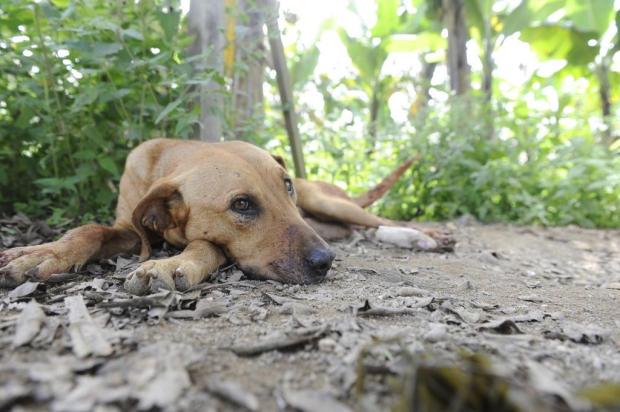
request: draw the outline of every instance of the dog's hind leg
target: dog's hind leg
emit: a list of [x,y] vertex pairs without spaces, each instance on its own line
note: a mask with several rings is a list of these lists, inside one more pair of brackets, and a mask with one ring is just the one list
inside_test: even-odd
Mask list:
[[58,240],[40,245],[13,248],[0,252],[0,287],[12,287],[24,282],[29,277],[37,278],[43,280],[53,274],[65,272],[78,268],[91,260],[111,257],[120,253],[136,251],[140,240],[137,234],[128,228],[119,226],[112,227],[94,224],[88,224],[69,231]]
[[366,211],[351,200],[340,195],[327,193],[324,187],[317,183],[296,179],[295,184],[298,196],[297,205],[307,214],[321,221],[352,225],[356,225],[368,227],[376,227],[383,224],[389,224],[382,219]]

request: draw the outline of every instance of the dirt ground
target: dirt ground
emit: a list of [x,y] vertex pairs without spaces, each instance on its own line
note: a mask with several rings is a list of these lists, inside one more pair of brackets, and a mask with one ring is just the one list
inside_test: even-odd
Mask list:
[[[465,361],[472,353],[483,354],[484,373],[492,377],[481,392],[493,392],[496,380],[507,382],[510,399],[522,410],[587,410],[600,408],[580,397],[582,389],[620,380],[620,231],[482,225],[465,218],[454,222],[433,226],[451,231],[457,240],[456,252],[440,254],[405,250],[374,242],[371,231],[333,245],[338,257],[330,273],[322,284],[304,286],[245,280],[234,268],[216,275],[212,281],[184,294],[165,292],[136,300],[122,291],[123,278],[137,265],[135,258],[121,258],[89,266],[77,277],[69,275],[46,284],[31,282],[12,291],[0,290],[0,410],[114,411],[143,410],[234,411],[238,410],[365,411],[392,410],[442,410],[440,401],[458,411],[451,398],[474,402],[472,381],[460,392],[459,383],[467,374],[441,380],[438,373],[451,373],[454,364],[467,372],[473,367]],[[5,220],[0,231],[0,248],[38,242],[58,231],[15,217]]]

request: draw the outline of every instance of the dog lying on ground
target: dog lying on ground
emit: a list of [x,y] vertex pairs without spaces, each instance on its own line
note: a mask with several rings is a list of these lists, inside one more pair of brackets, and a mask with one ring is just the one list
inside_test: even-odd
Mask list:
[[[293,283],[315,283],[323,279],[332,265],[334,254],[320,235],[332,239],[349,235],[352,226],[375,227],[394,224],[367,212],[363,208],[382,196],[412,163],[413,159],[400,166],[375,188],[356,199],[350,199],[344,191],[330,184],[290,178],[282,160],[248,143],[235,141],[215,143],[166,139],[154,139],[140,145],[129,154],[121,180],[114,226],[90,224],[73,229],[56,241],[36,246],[18,247],[0,252],[0,286],[12,287],[32,276],[43,280],[53,274],[76,269],[90,261],[139,251],[141,266],[128,276],[125,287],[130,293],[141,294],[161,288],[185,290],[202,281],[227,261],[233,261],[249,277]],[[152,243],[162,239],[183,250],[180,254],[165,259],[149,260]]]

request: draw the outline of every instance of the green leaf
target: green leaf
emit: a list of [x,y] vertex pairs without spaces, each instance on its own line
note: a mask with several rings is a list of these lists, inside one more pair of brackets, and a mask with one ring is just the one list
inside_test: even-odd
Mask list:
[[159,122],[165,118],[170,112],[180,105],[183,101],[182,99],[178,99],[168,104],[157,117],[155,121],[155,124],[159,124]]
[[424,32],[419,34],[395,34],[389,37],[386,41],[386,50],[389,52],[393,52],[397,53],[402,52],[422,52],[442,50],[447,48],[447,41],[438,33],[428,32]]
[[122,44],[118,43],[96,43],[91,45],[92,49],[92,55],[99,57],[103,57],[108,56],[114,54],[123,48]]
[[96,158],[98,154],[94,151],[89,149],[83,149],[73,154],[73,158],[80,160],[91,160]]
[[292,63],[290,69],[289,68],[292,83],[294,87],[299,87],[306,83],[313,73],[318,63],[319,55],[319,50],[315,45],[300,54],[297,60]]
[[384,49],[385,44],[381,43],[375,46],[367,45],[360,41],[349,36],[344,30],[339,30],[340,37],[347,50],[349,57],[354,65],[358,69],[362,82],[371,83],[379,76],[382,66],[387,58],[388,52]]
[[57,7],[64,9],[64,8],[68,7],[71,1],[69,0],[51,0],[52,4],[53,4]]
[[529,8],[529,0],[522,0],[522,2],[511,12],[503,19],[503,26],[502,31],[504,35],[508,36],[525,28],[531,25],[533,16]]
[[129,29],[124,29],[122,32],[123,36],[128,37],[139,40],[144,40],[144,36],[140,32],[135,29],[131,28],[127,28]]
[[466,20],[472,25],[476,32],[477,37],[481,40],[485,38],[486,24],[490,21],[492,14],[491,4],[492,5],[491,0],[465,0]]
[[119,99],[127,95],[131,92],[131,90],[126,88],[115,90],[112,92],[106,92],[102,94],[99,100],[102,103],[107,103],[107,102]]
[[112,158],[108,157],[102,157],[104,158],[99,158],[98,161],[99,165],[105,170],[111,173],[115,177],[119,175],[119,171],[117,166],[115,162]]
[[171,41],[178,32],[179,30],[180,16],[181,18],[180,12],[170,10],[166,13],[160,10],[157,14],[157,19],[161,26],[167,41]]
[[87,87],[89,88],[84,88],[82,92],[77,96],[73,105],[72,110],[78,110],[84,106],[90,105],[96,100],[99,95],[99,91],[97,87]]
[[31,109],[27,108],[24,108],[20,113],[14,124],[17,128],[21,129],[25,129],[29,127],[30,121],[32,118],[34,114]]
[[612,53],[619,51],[620,51],[620,10],[618,10],[615,15],[616,35],[614,41],[614,45],[612,49]]
[[614,0],[572,0],[566,5],[567,13],[567,17],[573,24],[576,28],[582,31],[589,31],[598,33],[600,37],[608,28],[613,18],[614,6]]
[[373,37],[383,37],[392,33],[398,29],[399,23],[398,9],[400,2],[399,0],[377,0],[377,21],[371,32]]
[[542,25],[542,26],[527,28],[521,32],[521,40],[529,43],[534,50],[541,58],[548,59],[565,59],[569,64],[578,65],[584,65],[592,62],[598,53],[599,46],[589,46],[587,41],[597,38],[597,34],[590,32],[581,32],[571,27],[567,27],[558,25]]

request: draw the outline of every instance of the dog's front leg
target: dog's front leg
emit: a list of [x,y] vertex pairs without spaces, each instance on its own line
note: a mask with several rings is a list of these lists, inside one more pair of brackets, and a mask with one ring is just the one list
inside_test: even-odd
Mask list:
[[128,292],[138,295],[144,294],[149,291],[155,292],[161,288],[172,290],[176,289],[182,291],[186,290],[204,280],[210,274],[217,270],[227,260],[219,248],[207,241],[201,240],[196,240],[189,243],[181,254],[169,258],[145,261],[138,269],[129,274],[125,283],[125,288]]

